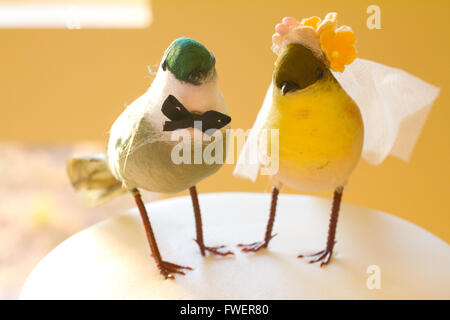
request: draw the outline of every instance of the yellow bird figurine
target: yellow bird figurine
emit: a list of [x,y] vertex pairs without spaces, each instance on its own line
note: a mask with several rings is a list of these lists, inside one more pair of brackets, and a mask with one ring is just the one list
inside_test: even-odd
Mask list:
[[[271,173],[273,186],[271,207],[264,240],[248,244],[239,244],[243,252],[254,252],[268,247],[272,234],[279,191],[283,184],[304,192],[312,192],[333,189],[334,193],[328,236],[325,249],[311,255],[311,263],[320,261],[322,266],[328,264],[333,254],[339,210],[344,188],[350,175],[360,159],[364,144],[368,143],[365,153],[369,161],[376,164],[382,161],[398,137],[398,125],[414,111],[430,105],[437,96],[439,90],[399,70],[356,58],[355,39],[352,29],[348,26],[336,27],[337,13],[329,13],[324,20],[314,17],[299,21],[294,18],[284,18],[282,23],[277,25],[272,48],[278,55],[271,83],[262,108],[239,159],[235,174],[252,179],[256,178],[261,160],[251,164],[251,159],[257,151],[259,160],[262,146],[271,146],[267,155],[278,161],[278,171]],[[397,89],[396,85],[418,88],[416,94],[422,94],[421,105],[415,105],[413,100],[407,107],[394,101],[409,93]],[[279,142],[278,148],[272,147],[268,138],[272,130],[278,130]],[[354,61],[357,66],[342,77],[337,75]],[[396,107],[374,113],[373,108],[388,107],[393,103]],[[397,154],[406,158],[411,150],[404,150]],[[375,91],[369,84],[373,82],[382,87]],[[399,124],[390,127],[383,133],[389,123]],[[370,132],[364,133],[366,124]],[[391,121],[385,119],[393,114]],[[380,117],[386,124],[379,123]]]

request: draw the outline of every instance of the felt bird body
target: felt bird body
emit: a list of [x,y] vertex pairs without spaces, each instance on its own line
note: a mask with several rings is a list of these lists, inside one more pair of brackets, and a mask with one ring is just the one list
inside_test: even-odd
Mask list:
[[325,65],[307,48],[300,44],[289,44],[278,58],[275,67],[273,83],[272,104],[266,121],[262,130],[279,129],[279,171],[274,176],[274,180],[302,191],[319,191],[338,188],[345,185],[348,177],[356,165],[360,157],[363,143],[363,123],[358,107],[342,88]]
[[427,113],[440,90],[402,71],[362,59],[356,59],[355,38],[349,26],[336,27],[336,13],[329,13],[324,20],[314,17],[299,21],[294,18],[284,18],[282,23],[277,25],[272,48],[277,55],[272,81],[261,109],[237,163],[234,174],[255,180],[261,165],[268,165],[263,160],[268,151],[260,149],[270,145],[268,138],[270,130],[278,130],[278,148],[270,147],[271,161],[278,160],[278,172],[271,173],[273,183],[272,200],[264,240],[248,244],[239,244],[244,252],[252,252],[267,248],[272,236],[279,190],[284,184],[301,191],[311,192],[333,189],[334,195],[328,234],[325,249],[311,255],[311,262],[321,262],[321,266],[328,264],[333,254],[339,210],[344,187],[362,155],[371,163],[378,164],[391,152],[407,160]]
[[[68,173],[74,186],[78,189],[88,189],[88,195],[94,196],[94,202],[98,203],[108,200],[112,197],[128,191],[133,194],[142,218],[152,253],[158,267],[166,278],[173,277],[174,273],[185,274],[182,270],[190,268],[167,262],[162,259],[139,189],[156,192],[173,193],[189,189],[193,203],[197,233],[197,241],[202,255],[207,251],[214,254],[227,255],[233,252],[220,250],[224,247],[209,247],[204,245],[201,215],[195,185],[200,181],[216,172],[223,162],[208,163],[204,160],[199,163],[185,162],[179,163],[173,160],[173,150],[180,143],[179,139],[173,139],[172,134],[182,131],[187,134],[189,140],[182,142],[188,145],[189,159],[195,151],[196,144],[200,146],[200,153],[212,143],[219,143],[225,146],[224,131],[231,120],[224,98],[218,87],[214,55],[201,44],[189,38],[181,38],[174,41],[166,51],[155,78],[147,92],[127,107],[114,123],[111,129],[107,153],[107,157],[75,157],[68,162]],[[211,138],[203,140],[203,132]],[[201,123],[201,128],[196,127],[194,123]]]

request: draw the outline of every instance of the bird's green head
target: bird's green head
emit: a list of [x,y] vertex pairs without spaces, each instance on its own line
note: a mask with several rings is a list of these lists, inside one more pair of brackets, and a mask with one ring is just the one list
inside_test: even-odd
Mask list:
[[215,74],[215,58],[211,51],[210,53],[201,43],[189,38],[183,37],[174,41],[167,49],[164,55],[162,69],[166,71],[168,69],[178,80],[196,85],[199,85]]
[[297,43],[290,43],[280,54],[275,64],[274,76],[274,83],[281,92],[284,95],[290,92],[294,93],[299,90],[306,88],[320,80],[328,78],[331,74],[325,63],[312,52],[309,48]]

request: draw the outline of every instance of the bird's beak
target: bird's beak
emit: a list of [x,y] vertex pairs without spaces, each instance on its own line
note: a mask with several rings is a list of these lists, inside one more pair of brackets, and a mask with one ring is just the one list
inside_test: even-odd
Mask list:
[[281,85],[281,91],[283,96],[287,94],[288,92],[292,92],[300,89],[299,85],[297,83],[290,81],[284,81]]

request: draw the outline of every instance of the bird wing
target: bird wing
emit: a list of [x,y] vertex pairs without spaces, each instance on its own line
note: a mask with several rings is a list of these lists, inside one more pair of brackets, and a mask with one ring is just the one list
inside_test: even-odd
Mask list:
[[[148,91],[131,103],[119,116],[111,127],[107,155],[109,166],[114,176],[119,180],[126,182],[122,174],[127,164],[128,157],[139,148],[150,142],[137,138],[137,133],[148,109],[155,103],[152,98],[152,94]],[[122,167],[122,161],[124,162]]]
[[237,163],[233,172],[234,175],[237,176],[250,179],[254,182],[257,178],[260,166],[260,162],[258,150],[258,139],[259,133],[263,126],[268,116],[272,104],[273,92],[273,84],[271,83],[266,93],[264,101],[255,121],[248,137],[239,156]]
[[346,92],[357,104],[361,112],[364,124],[364,136],[363,157],[370,163],[375,165],[380,164],[390,153],[404,160],[408,161],[432,105],[439,94],[440,89],[402,70],[367,60],[358,58],[346,68],[343,73],[333,72],[334,76]]

